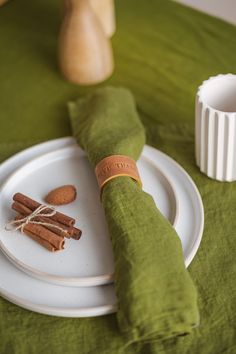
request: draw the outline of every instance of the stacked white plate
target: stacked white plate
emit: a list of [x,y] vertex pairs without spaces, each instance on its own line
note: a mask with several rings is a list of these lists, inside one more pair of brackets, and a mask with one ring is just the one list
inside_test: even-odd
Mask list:
[[[104,315],[116,311],[116,299],[113,281],[113,254],[103,210],[100,202],[99,193],[93,170],[89,164],[85,153],[76,145],[74,139],[69,137],[46,142],[20,152],[0,165],[0,249],[0,292],[3,297],[20,306],[37,312],[53,315],[71,317],[83,317]],[[173,225],[181,239],[186,267],[190,264],[198,249],[203,231],[204,218],[202,201],[196,186],[186,172],[173,160],[161,152],[146,145],[138,162],[138,166],[143,184],[143,189],[152,195],[158,208]],[[66,240],[65,250],[61,252],[51,253],[18,231],[6,231],[5,226],[8,221],[14,218],[14,213],[11,209],[12,197],[16,192],[21,192],[42,203],[45,195],[52,189],[65,184],[71,184],[76,187],[78,196],[76,201],[56,209],[75,218],[77,222],[76,226],[83,230],[81,240]]]

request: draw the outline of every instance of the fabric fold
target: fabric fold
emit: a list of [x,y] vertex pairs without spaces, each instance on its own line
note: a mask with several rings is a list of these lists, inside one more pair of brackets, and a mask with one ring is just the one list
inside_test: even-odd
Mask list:
[[[118,300],[118,308],[117,317],[120,331],[125,337],[128,343],[153,339],[162,339],[190,333],[192,328],[197,326],[199,322],[199,315],[197,305],[197,294],[194,285],[184,264],[181,242],[173,227],[163,216],[156,206],[152,197],[143,191],[138,184],[128,177],[117,177],[106,184],[103,189],[102,200],[114,252],[115,266],[115,287]],[[69,103],[69,109],[73,133],[79,145],[87,152],[89,160],[94,168],[101,159],[114,154],[126,155],[138,160],[145,142],[145,131],[139,118],[133,97],[129,90],[122,88],[106,87],[98,89],[93,93]]]

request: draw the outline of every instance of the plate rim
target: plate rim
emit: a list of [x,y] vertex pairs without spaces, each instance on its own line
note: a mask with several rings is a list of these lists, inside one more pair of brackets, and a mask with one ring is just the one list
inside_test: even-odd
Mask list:
[[[69,143],[73,143],[74,141],[73,137],[71,136],[65,136],[67,137],[62,137],[44,141],[37,143],[22,150],[17,152],[0,163],[1,170],[2,169],[7,169],[9,164],[10,166],[16,159],[16,161],[30,152],[34,152],[38,150],[39,148],[43,149],[47,147],[53,146],[57,144],[63,145],[64,143],[64,147],[68,146]],[[27,161],[22,163],[24,164],[35,158],[35,155],[33,158],[27,159]],[[8,176],[3,178],[8,178],[13,173],[11,172],[6,174]],[[0,182],[0,188],[6,182]],[[37,155],[38,157],[45,153],[44,152],[40,155]]]
[[203,234],[204,228],[204,208],[201,196],[199,191],[195,183],[192,178],[187,172],[179,163],[169,156],[163,152],[151,146],[147,145],[145,145],[145,149],[151,149],[149,150],[154,152],[157,150],[162,155],[179,169],[189,182],[195,193],[195,196],[198,203],[199,208],[200,220],[199,228],[196,239],[192,247],[190,252],[186,258],[185,263],[186,267],[188,267],[192,261],[197,252],[201,242]]
[[31,311],[51,316],[70,317],[78,318],[89,317],[95,317],[115,313],[117,310],[117,305],[110,304],[104,305],[95,306],[81,307],[82,308],[74,307],[68,308],[66,307],[50,306],[43,304],[36,304],[28,300],[24,300],[18,296],[10,294],[10,293],[1,287],[0,288],[0,293],[2,297],[8,301],[16,305]]

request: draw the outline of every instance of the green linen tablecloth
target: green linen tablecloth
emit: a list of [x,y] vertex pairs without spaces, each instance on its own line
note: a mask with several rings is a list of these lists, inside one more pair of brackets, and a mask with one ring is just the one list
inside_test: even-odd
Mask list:
[[[145,343],[127,346],[124,339],[119,333],[115,315],[84,319],[67,319],[41,315],[20,308],[0,299],[0,353],[46,353],[110,353],[175,353],[179,354],[190,353],[225,353],[232,354],[236,352],[236,263],[235,259],[236,247],[235,231],[236,227],[235,209],[236,201],[236,183],[221,183],[213,181],[201,174],[195,164],[194,151],[194,98],[196,90],[201,81],[214,74],[235,72],[236,54],[236,28],[221,21],[166,0],[126,0],[116,2],[118,28],[113,40],[116,63],[115,73],[108,83],[117,86],[126,86],[133,92],[147,133],[148,143],[167,153],[181,164],[196,182],[203,199],[205,210],[205,230],[200,248],[189,269],[198,291],[201,324],[191,335],[170,340]],[[66,82],[60,76],[56,62],[57,38],[61,15],[58,1],[34,0],[36,1],[12,0],[0,8],[0,90],[0,159],[3,160],[17,151],[38,142],[71,134],[66,103],[94,89],[77,87]]]

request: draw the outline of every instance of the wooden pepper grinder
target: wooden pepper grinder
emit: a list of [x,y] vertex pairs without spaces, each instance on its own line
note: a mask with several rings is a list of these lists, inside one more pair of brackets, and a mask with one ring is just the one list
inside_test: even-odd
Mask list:
[[114,67],[112,50],[110,41],[106,36],[99,20],[92,8],[88,0],[64,0],[65,14],[60,33],[59,40],[59,63],[61,71],[65,78],[71,82],[78,84],[85,85],[95,84],[105,80],[111,75]]
[[110,37],[114,34],[116,27],[115,19],[115,15],[114,0],[90,0],[90,3],[94,11],[98,17],[102,25],[104,31],[107,36]]
[[0,6],[1,6],[7,2],[9,0],[0,0]]

